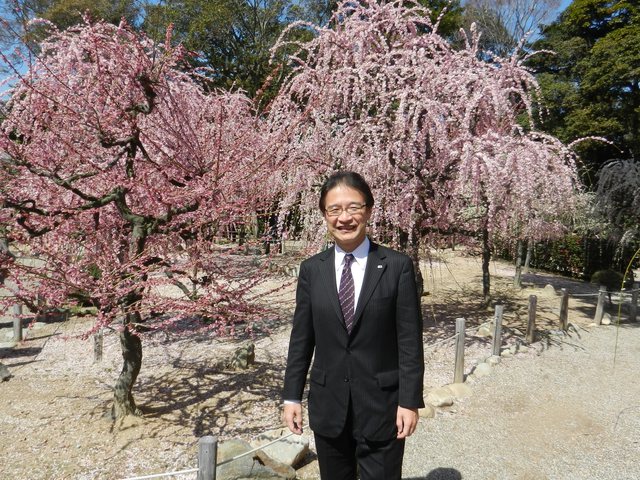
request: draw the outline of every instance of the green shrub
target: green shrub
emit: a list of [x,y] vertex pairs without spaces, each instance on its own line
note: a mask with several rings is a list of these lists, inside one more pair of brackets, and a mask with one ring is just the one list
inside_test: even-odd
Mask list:
[[621,287],[626,288],[632,288],[634,280],[632,271],[629,271],[629,275],[624,280],[624,286],[623,281],[624,274],[610,269],[606,270],[599,270],[594,273],[591,278],[591,283],[595,283],[606,287],[610,291],[617,291],[621,290]]

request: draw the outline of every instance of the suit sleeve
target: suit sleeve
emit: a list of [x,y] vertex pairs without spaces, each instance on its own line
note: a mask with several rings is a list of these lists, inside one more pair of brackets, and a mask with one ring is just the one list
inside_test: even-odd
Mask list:
[[315,346],[309,279],[308,264],[303,262],[300,269],[296,294],[296,304],[290,341],[282,396],[283,400],[301,400],[309,367]]
[[423,391],[424,359],[422,334],[423,328],[421,309],[416,287],[413,263],[409,257],[404,256],[401,273],[399,278],[398,295],[396,306],[396,322],[399,362],[399,405],[406,408],[424,408]]

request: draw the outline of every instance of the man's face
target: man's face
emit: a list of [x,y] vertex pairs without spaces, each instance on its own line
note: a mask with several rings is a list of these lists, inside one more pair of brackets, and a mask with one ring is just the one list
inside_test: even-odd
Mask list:
[[[337,245],[347,252],[352,252],[364,239],[366,235],[366,224],[371,215],[371,208],[363,206],[367,202],[364,196],[360,191],[344,185],[338,185],[327,192],[325,199],[325,209],[324,216],[327,226],[329,232],[334,239]],[[328,212],[339,209],[343,210],[336,216],[331,216]],[[346,211],[350,207],[358,212],[350,214]],[[358,209],[358,205],[364,207]]]

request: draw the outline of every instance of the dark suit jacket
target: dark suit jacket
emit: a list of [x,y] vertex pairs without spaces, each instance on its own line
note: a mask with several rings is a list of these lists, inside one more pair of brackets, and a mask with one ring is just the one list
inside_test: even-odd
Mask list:
[[310,373],[309,412],[310,427],[316,433],[329,437],[336,437],[343,431],[351,397],[355,426],[367,440],[384,441],[397,437],[396,416],[398,405],[408,408],[423,408],[423,372],[422,317],[415,282],[413,264],[408,256],[371,242],[364,279],[355,314],[355,324],[351,334],[347,333],[338,299],[333,247],[306,260],[301,264],[296,295],[296,304],[285,375],[283,398],[289,400],[301,400],[312,356],[314,360]]

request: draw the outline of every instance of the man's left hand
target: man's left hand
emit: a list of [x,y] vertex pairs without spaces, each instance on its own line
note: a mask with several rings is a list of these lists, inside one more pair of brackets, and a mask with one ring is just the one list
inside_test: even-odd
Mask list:
[[398,431],[397,438],[402,439],[409,437],[415,432],[417,425],[419,416],[417,408],[411,409],[398,406],[397,413],[396,423]]

